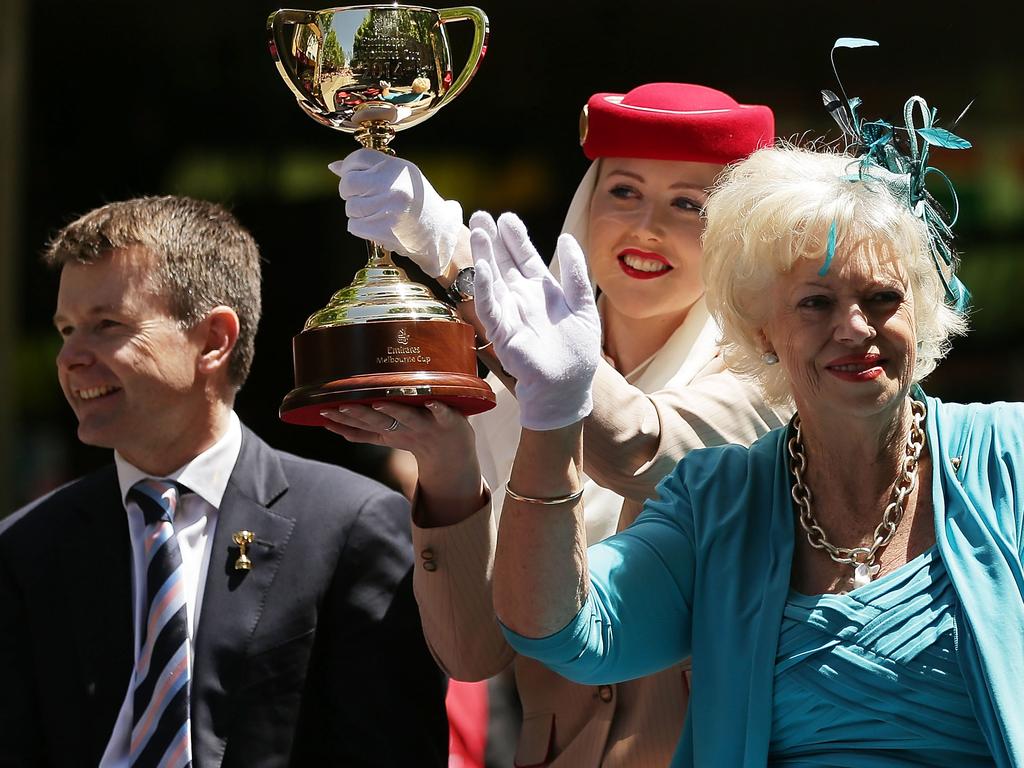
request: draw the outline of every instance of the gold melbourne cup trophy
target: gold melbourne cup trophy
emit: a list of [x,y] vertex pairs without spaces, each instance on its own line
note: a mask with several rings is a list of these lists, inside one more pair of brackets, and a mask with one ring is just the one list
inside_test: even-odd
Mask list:
[[[282,77],[294,94],[300,107],[319,123],[351,134],[365,147],[393,154],[388,145],[396,132],[421,122],[457,96],[472,78],[486,49],[489,25],[483,12],[475,7],[439,9],[392,4],[331,8],[319,11],[281,9],[268,18],[269,47]],[[444,402],[469,415],[494,407],[494,392],[477,374],[474,330],[425,287],[410,281],[381,245],[368,241],[369,260],[350,285],[334,294],[327,306],[310,316],[301,332],[292,339],[296,387],[283,399],[279,413],[284,422],[306,425],[324,424],[319,411],[347,403],[368,403],[385,399],[420,404],[429,399]],[[473,22],[475,29],[470,57],[458,77],[453,78],[446,25],[463,19]]]

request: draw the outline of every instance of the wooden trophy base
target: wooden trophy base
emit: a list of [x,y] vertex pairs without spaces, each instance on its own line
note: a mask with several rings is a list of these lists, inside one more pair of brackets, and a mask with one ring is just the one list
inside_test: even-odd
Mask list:
[[470,415],[488,410],[495,406],[495,396],[487,383],[478,376],[472,327],[460,320],[422,320],[380,321],[307,329],[293,337],[293,356],[296,386],[284,399],[279,410],[280,419],[288,423],[311,426],[322,426],[328,423],[319,412],[349,404],[368,404],[383,400],[419,405],[429,401],[439,401]]

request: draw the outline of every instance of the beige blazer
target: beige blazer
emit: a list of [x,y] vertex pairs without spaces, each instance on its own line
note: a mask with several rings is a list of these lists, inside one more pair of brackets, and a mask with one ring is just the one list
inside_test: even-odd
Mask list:
[[[414,527],[413,536],[418,560],[413,583],[428,644],[442,668],[453,678],[471,681],[489,678],[512,663],[525,717],[515,757],[516,766],[550,766],[554,768],[659,768],[668,765],[682,730],[688,696],[688,674],[681,665],[650,676],[618,685],[584,686],[569,682],[533,660],[518,656],[505,641],[495,618],[491,598],[491,579],[497,527],[490,503],[457,525],[427,529]],[[609,364],[601,363],[594,381],[594,412],[586,419],[584,431],[584,470],[589,476],[625,498],[617,526],[620,531],[634,520],[646,499],[654,495],[656,484],[688,450],[727,443],[749,444],[768,431],[784,424],[790,413],[766,407],[756,389],[725,370],[720,357],[713,358],[686,387],[668,389],[647,395],[629,384]]]

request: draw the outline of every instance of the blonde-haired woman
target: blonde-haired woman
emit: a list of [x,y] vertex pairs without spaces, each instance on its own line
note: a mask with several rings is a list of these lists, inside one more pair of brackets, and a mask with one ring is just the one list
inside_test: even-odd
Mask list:
[[[621,94],[599,93],[588,101],[582,148],[592,163],[572,200],[553,268],[600,289],[600,361],[592,397],[579,400],[570,393],[577,350],[551,350],[546,363],[570,394],[542,393],[533,380],[488,378],[497,393],[498,407],[471,420],[473,432],[461,417],[438,403],[425,410],[386,404],[327,415],[346,438],[411,450],[419,463],[419,493],[414,514],[414,540],[420,559],[414,581],[428,641],[442,665],[455,679],[486,679],[513,663],[524,715],[515,761],[518,765],[663,767],[681,731],[689,683],[682,666],[620,685],[580,686],[515,653],[500,633],[492,608],[490,572],[497,524],[522,424],[535,429],[554,429],[588,412],[584,483],[587,541],[598,542],[630,524],[663,475],[690,449],[732,442],[747,444],[785,420],[789,408],[766,406],[755,388],[726,372],[717,346],[718,329],[707,313],[701,276],[702,211],[708,191],[725,166],[773,140],[773,117],[768,107],[743,105],[718,90],[692,84],[654,83]],[[351,231],[410,255],[427,273],[455,286],[451,294],[467,318],[476,322],[471,296],[469,239],[459,204],[439,198],[414,165],[362,150],[337,166]],[[470,220],[508,242],[501,271],[514,269],[510,254],[531,248],[523,222],[508,216],[496,224],[479,215]],[[488,347],[491,370],[501,371]],[[499,346],[479,325],[481,337]]]

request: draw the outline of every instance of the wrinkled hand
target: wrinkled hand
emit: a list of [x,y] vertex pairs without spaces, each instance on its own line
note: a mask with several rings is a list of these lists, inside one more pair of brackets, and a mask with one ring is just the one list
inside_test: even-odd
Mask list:
[[452,456],[475,455],[475,436],[467,419],[458,411],[439,402],[431,402],[422,407],[387,401],[382,401],[372,406],[353,404],[322,411],[321,415],[330,422],[325,428],[353,442],[365,443],[409,451],[414,454],[423,472],[425,468],[450,470]]
[[599,318],[583,252],[572,235],[560,235],[555,252],[560,264],[561,282],[555,279],[530,241],[524,223],[512,213],[503,214],[496,223],[487,213],[477,212],[470,218],[471,243],[476,269],[476,310],[504,370],[517,379],[516,390],[522,426],[535,430],[550,430],[567,426],[587,416],[592,409],[592,380],[600,359],[601,335]]
[[388,249],[411,259],[430,276],[435,278],[445,272],[451,260],[463,228],[462,209],[458,202],[443,199],[433,188],[417,166],[407,161],[369,149],[359,149],[344,159],[330,164],[329,169],[340,177],[339,194],[346,201],[345,210],[348,217],[348,231],[358,237],[376,242]]

